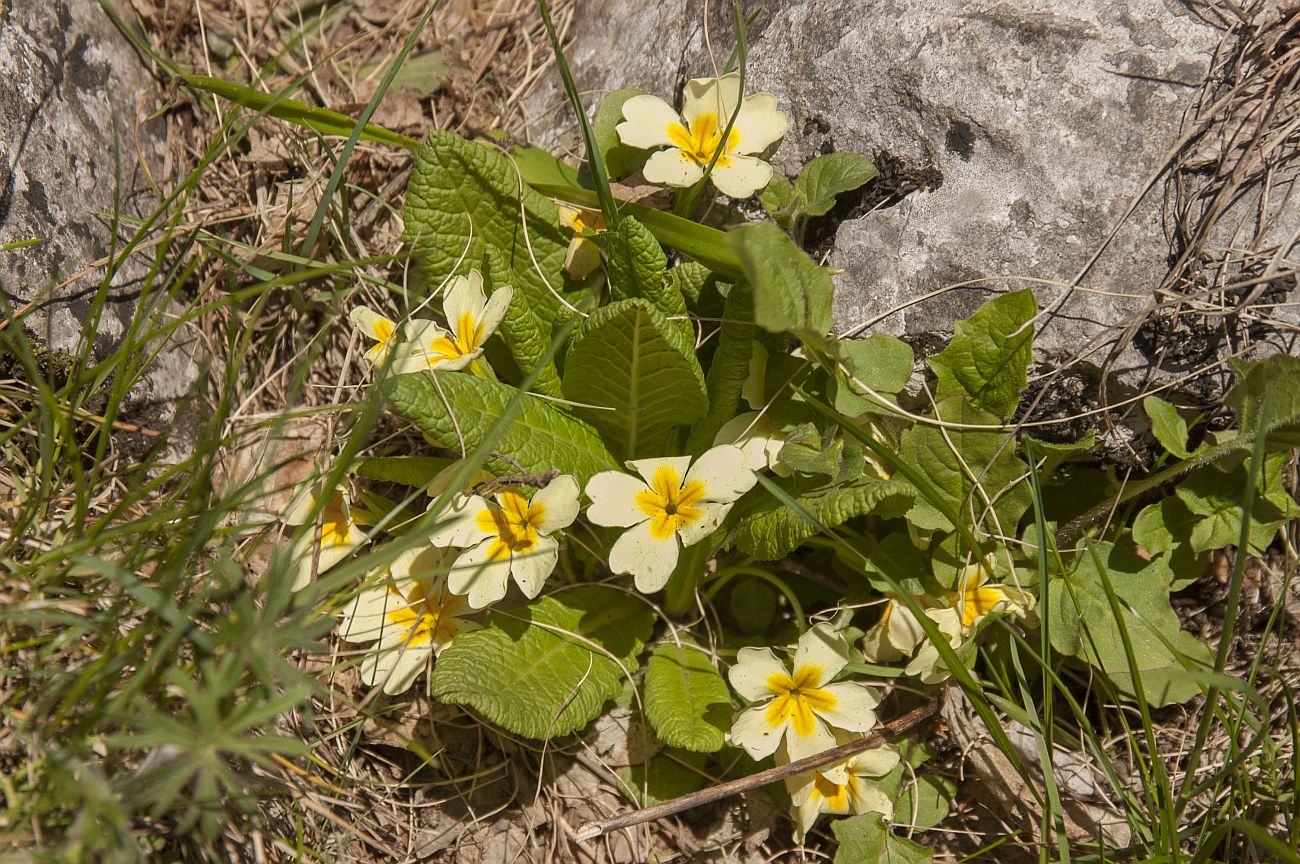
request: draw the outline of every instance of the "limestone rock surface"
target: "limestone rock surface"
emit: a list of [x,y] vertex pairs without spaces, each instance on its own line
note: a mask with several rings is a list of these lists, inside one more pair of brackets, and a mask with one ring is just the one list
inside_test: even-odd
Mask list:
[[[877,207],[848,212],[829,243],[829,265],[845,269],[837,278],[836,319],[842,332],[866,327],[935,345],[994,291],[1032,287],[1043,310],[1037,343],[1040,360],[1118,373],[1118,380],[1141,385],[1159,362],[1132,332],[1163,296],[1159,292],[1179,251],[1170,240],[1165,168],[1204,89],[1225,29],[1175,0],[994,0],[763,0],[745,5],[761,15],[749,34],[748,90],[773,92],[793,121],[772,162],[789,176],[822,151],[855,151],[874,155],[900,193]],[[734,46],[730,4],[709,3],[707,35],[704,3],[693,0],[584,0],[570,32],[569,62],[594,107],[603,91],[635,86],[673,101],[687,78],[714,74]],[[563,94],[554,76],[543,80],[530,96],[531,137],[546,146],[574,147]],[[1287,205],[1285,188],[1274,197],[1279,273],[1296,268],[1300,204]]]
[[[100,359],[119,346],[135,315],[151,315],[142,333],[166,324],[155,301],[140,305],[141,283],[151,257],[146,253],[133,256],[111,276],[102,314],[92,321],[95,298],[108,274],[100,262],[116,251],[118,255],[138,226],[128,220],[146,218],[157,204],[155,184],[163,181],[164,148],[160,121],[148,119],[160,104],[160,86],[99,4],[91,0],[21,1],[0,6],[0,134],[5,142],[0,151],[0,289],[8,314],[23,312],[25,327],[38,343],[56,352],[77,353],[83,339],[92,343],[94,355]],[[175,345],[162,353],[144,385],[131,394],[134,401],[161,404],[184,393],[196,378],[195,366],[185,351]]]

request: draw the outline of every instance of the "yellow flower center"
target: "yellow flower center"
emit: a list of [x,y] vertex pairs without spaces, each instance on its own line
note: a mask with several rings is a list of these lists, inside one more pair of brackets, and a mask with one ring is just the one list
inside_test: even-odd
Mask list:
[[525,553],[531,551],[539,540],[538,526],[545,520],[545,506],[539,503],[530,503],[515,490],[506,490],[498,495],[495,502],[489,501],[487,507],[478,514],[476,521],[480,529],[496,538],[489,549],[489,556],[495,560],[507,557],[516,552]]
[[441,337],[433,340],[428,350],[435,360],[454,359],[470,354],[479,348],[483,340],[482,325],[477,322],[472,314],[466,313],[461,315],[456,323],[456,331],[454,335]]
[[769,676],[765,686],[775,697],[766,710],[765,717],[771,728],[777,728],[788,720],[797,735],[805,737],[813,733],[815,726],[815,714],[832,710],[838,702],[834,694],[816,686],[822,675],[822,667],[814,665],[805,665],[797,668],[793,676],[782,673],[776,673]]
[[815,778],[813,791],[811,797],[815,800],[819,800],[819,811],[831,815],[847,815],[851,813],[853,798],[857,790],[859,782],[856,776],[849,774],[844,784],[838,784],[828,779],[822,774],[818,773]]
[[[701,114],[696,117],[689,130],[680,123],[673,123],[668,126],[667,133],[669,140],[689,158],[697,164],[707,166],[721,142],[721,130],[717,114]],[[734,151],[739,142],[739,136],[734,127],[729,134],[726,146],[718,157],[714,167],[727,167],[731,162],[729,154]]]
[[567,223],[569,228],[578,235],[589,229],[596,234],[605,231],[604,221],[600,214],[575,208],[568,217]]
[[416,582],[411,589],[410,595],[404,598],[395,587],[390,587],[389,592],[407,604],[387,613],[387,618],[391,623],[408,631],[404,644],[417,646],[432,639],[435,644],[446,644],[460,632],[460,627],[455,617],[455,612],[460,602],[459,598],[449,592],[441,591],[436,594],[429,594],[428,587],[424,583]]
[[323,547],[343,545],[350,542],[351,529],[353,524],[348,511],[344,504],[342,494],[336,491],[329,497],[323,510],[321,534],[321,543]]
[[378,318],[373,324],[371,336],[377,342],[365,353],[368,359],[376,361],[386,353],[389,349],[395,333],[395,326],[393,322],[385,318]]
[[962,590],[962,618],[964,627],[970,627],[982,617],[992,611],[1002,602],[1007,599],[1005,594],[1001,589],[992,587],[984,587],[972,584]]
[[695,480],[683,485],[681,479],[673,467],[665,465],[656,469],[652,479],[651,488],[637,493],[635,500],[638,507],[650,517],[650,533],[655,540],[668,540],[682,527],[693,523],[703,517],[703,511],[696,506],[703,498],[706,492],[705,486],[701,481]]

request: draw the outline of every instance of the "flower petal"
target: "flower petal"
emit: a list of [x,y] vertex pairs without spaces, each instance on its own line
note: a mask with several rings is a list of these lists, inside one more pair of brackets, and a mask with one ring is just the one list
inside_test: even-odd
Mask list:
[[[365,544],[351,537],[347,540],[326,545],[319,544],[319,531],[313,531],[298,540],[292,548],[291,555],[293,580],[292,591],[299,592],[312,583],[313,563],[316,575],[322,574],[346,558],[356,549]],[[361,533],[353,528],[350,534],[359,537]],[[318,556],[314,551],[318,546],[320,550]]]
[[488,538],[495,536],[495,532],[485,531],[479,524],[479,516],[489,510],[485,500],[477,495],[469,495],[454,501],[444,515],[444,520],[432,533],[429,538],[431,544],[440,547],[453,547],[462,548],[476,545]]
[[795,677],[799,676],[800,669],[810,666],[818,668],[818,676],[810,686],[823,687],[847,664],[849,656],[849,647],[843,638],[827,623],[821,623],[809,629],[798,641],[794,663]]
[[689,456],[682,456],[678,457],[665,457],[627,461],[626,465],[638,473],[644,480],[648,487],[653,489],[654,475],[659,468],[666,466],[672,468],[681,483],[685,483],[684,475],[687,475],[691,460]]
[[511,571],[511,556],[492,557],[491,553],[497,541],[493,538],[483,541],[460,555],[448,574],[448,587],[455,594],[466,595],[469,605],[476,609],[481,609],[499,600],[505,596]]
[[587,237],[575,236],[570,240],[563,266],[564,272],[574,279],[580,281],[584,279],[597,269],[601,263],[601,253],[599,247]]
[[544,536],[539,538],[535,546],[527,552],[517,552],[512,554],[510,561],[511,574],[525,596],[531,599],[536,597],[547,579],[554,570],[558,559],[558,542],[553,538]]
[[685,482],[700,481],[705,485],[704,501],[723,503],[734,502],[755,485],[757,478],[753,471],[745,467],[745,455],[740,449],[732,445],[721,445],[705,451],[695,462],[686,475]]
[[679,546],[675,533],[664,540],[655,539],[650,530],[650,521],[648,520],[626,530],[612,546],[609,557],[609,566],[614,573],[634,575],[637,591],[648,594],[662,589],[669,579],[677,563],[679,555]]
[[800,735],[796,731],[793,723],[787,724],[785,736],[785,742],[787,750],[792,761],[801,759],[823,752],[836,746],[835,737],[825,722],[814,715],[814,722],[811,730],[805,735]]
[[495,289],[486,302],[479,325],[483,342],[496,331],[510,304],[513,296],[513,288],[507,284]]
[[371,642],[381,638],[385,629],[388,613],[405,605],[404,599],[393,587],[388,578],[376,587],[361,592],[346,609],[340,623],[340,637],[346,641],[356,643]]
[[767,700],[773,697],[773,693],[766,684],[773,675],[789,677],[789,670],[770,648],[742,647],[737,652],[736,663],[728,671],[728,679],[733,689],[748,701],[755,702]]
[[591,502],[587,510],[587,518],[595,524],[610,527],[628,527],[647,520],[650,516],[637,505],[636,495],[647,490],[647,484],[643,480],[619,471],[606,471],[595,474],[587,483],[586,494]]
[[858,776],[875,777],[882,777],[890,773],[901,761],[901,754],[897,747],[887,745],[882,747],[870,749],[860,753],[851,760],[850,772]]
[[710,177],[714,185],[720,192],[734,199],[745,199],[766,187],[772,176],[772,167],[767,163],[752,156],[732,155],[724,166],[721,161],[715,165]]
[[457,324],[462,316],[471,315],[476,324],[482,321],[487,298],[484,293],[482,275],[476,270],[471,270],[468,275],[456,276],[449,287],[443,305],[444,314],[454,333],[457,329]]
[[784,720],[774,727],[767,721],[765,705],[755,705],[741,712],[734,720],[729,735],[732,744],[743,748],[755,760],[763,759],[773,754],[782,741],[788,725],[788,720]]
[[576,518],[580,509],[578,498],[580,489],[576,480],[572,475],[565,474],[554,478],[548,485],[533,496],[531,503],[535,505],[540,504],[544,508],[541,521],[536,527],[541,534],[550,534],[571,525]]
[[894,815],[894,805],[891,799],[887,796],[874,784],[867,782],[859,782],[852,794],[851,810],[855,815],[859,815],[870,812],[880,813],[885,820],[892,820]]
[[703,167],[688,157],[680,149],[671,148],[655,152],[646,162],[641,172],[648,183],[678,187],[689,187],[699,181],[703,175]]
[[681,119],[675,110],[662,99],[644,93],[629,99],[623,105],[624,122],[617,125],[616,130],[620,140],[625,146],[646,149],[672,144],[668,131],[671,126],[681,124]]
[[734,505],[730,503],[722,504],[707,502],[703,502],[693,506],[701,515],[694,521],[680,526],[677,531],[683,547],[689,547],[703,540],[716,531]]
[[382,341],[390,338],[396,326],[392,320],[377,313],[368,307],[360,306],[350,310],[349,319],[357,328],[369,338]]
[[[368,682],[371,686],[381,681],[383,692],[389,695],[398,695],[405,692],[419,675],[427,666],[432,647],[428,642],[418,645],[401,643],[376,652],[372,656],[376,657],[375,668]],[[364,663],[362,681],[366,680]]]
[[740,96],[740,85],[739,74],[730,73],[718,78],[700,78],[689,80],[684,90],[683,117],[691,127],[701,115],[715,115],[719,132],[725,128]]
[[880,698],[875,689],[857,682],[842,682],[824,686],[820,690],[835,697],[835,706],[829,709],[816,711],[831,727],[851,732],[864,732],[873,728],[878,720],[874,709],[880,704]]
[[[768,93],[756,93],[745,98],[740,112],[733,126],[733,131],[738,137],[733,151],[740,154],[760,154],[774,143],[782,139],[788,130],[789,122],[788,117],[778,109],[775,96]],[[725,125],[725,120],[721,120],[719,125]]]

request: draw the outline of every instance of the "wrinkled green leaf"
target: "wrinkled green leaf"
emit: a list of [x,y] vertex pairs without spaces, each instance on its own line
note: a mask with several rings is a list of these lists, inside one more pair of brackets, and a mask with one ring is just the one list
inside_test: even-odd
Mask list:
[[[429,440],[448,449],[468,453],[481,444],[496,419],[504,412],[518,391],[508,385],[463,373],[415,373],[393,377],[381,385],[387,397],[400,414],[415,424]],[[496,451],[519,465],[492,458],[485,466],[499,474],[515,474],[520,468],[528,472],[541,472],[554,468],[575,475],[581,485],[601,470],[617,470],[620,466],[608,452],[595,429],[552,404],[528,394],[520,398],[519,413],[497,444]]]
[[[463,273],[481,264],[486,247],[497,249],[512,272],[511,284],[542,322],[553,323],[562,305],[552,292],[566,286],[562,268],[568,243],[559,226],[558,210],[550,199],[523,185],[511,158],[490,147],[467,140],[452,132],[433,131],[417,154],[404,209],[404,239],[415,254],[424,274],[435,283],[454,271]],[[527,221],[528,243],[521,222],[521,203]]]
[[661,456],[674,451],[674,430],[698,420],[707,408],[704,380],[693,352],[683,351],[672,324],[644,299],[631,299],[614,302],[594,312],[574,337],[567,356],[563,386],[565,397],[587,407],[574,407],[574,412],[598,430],[609,448],[621,459]]
[[688,453],[697,454],[710,447],[722,426],[737,415],[744,386],[750,374],[750,366],[754,348],[755,326],[749,322],[752,316],[751,294],[747,286],[742,284],[734,287],[726,298],[723,320],[706,382],[709,404],[708,412],[691,430],[687,447]]
[[862,154],[843,152],[819,156],[807,164],[800,173],[794,188],[800,199],[798,206],[803,213],[812,216],[824,215],[833,207],[838,195],[857,189],[879,176],[879,171],[873,162]]
[[1027,367],[1032,361],[1033,329],[1031,322],[1039,310],[1033,292],[1026,289],[1003,295],[987,302],[970,318],[955,325],[953,338],[947,348],[928,360],[939,382],[936,395],[940,398],[963,393],[976,405],[1002,418],[1009,417],[1014,411],[1027,384]]
[[685,300],[673,281],[666,278],[666,257],[658,241],[641,223],[631,216],[626,216],[616,229],[601,236],[605,246],[611,293],[615,300],[639,297],[653,305],[679,333],[677,341],[682,350],[693,354],[694,332],[686,314]]
[[583,729],[620,690],[625,672],[635,670],[638,656],[655,623],[654,611],[622,591],[591,585],[561,592],[516,609],[490,613],[483,629],[462,634],[438,656],[430,682],[430,694],[442,703],[469,706],[512,733],[536,739],[551,739]]
[[[520,370],[526,375],[547,356],[551,339],[551,326],[539,319],[524,293],[514,294],[497,331],[504,341]],[[484,263],[485,291],[492,292],[497,286],[508,284],[514,273],[506,265],[503,257],[496,249],[487,248]],[[553,361],[548,359],[533,385],[534,391],[549,396],[557,397],[561,395],[560,380]]]
[[725,732],[730,728],[732,712],[729,691],[722,677],[707,654],[697,646],[684,642],[680,644],[662,644],[653,651],[647,663],[645,685],[646,715],[659,738],[669,746],[702,753],[716,752],[725,745]]
[[[852,518],[873,513],[889,519],[902,515],[914,500],[915,491],[911,485],[897,480],[882,480],[851,487],[834,489],[822,494],[796,497],[797,504],[821,526],[833,528]],[[734,544],[744,553],[758,560],[777,560],[790,553],[819,530],[818,524],[776,500],[772,500],[740,521],[735,531]]]
[[728,242],[740,260],[744,275],[753,292],[754,322],[769,332],[788,332],[806,339],[818,340],[828,332],[832,323],[832,302],[833,288],[829,271],[814,262],[783,232],[772,223],[750,223],[727,233]]

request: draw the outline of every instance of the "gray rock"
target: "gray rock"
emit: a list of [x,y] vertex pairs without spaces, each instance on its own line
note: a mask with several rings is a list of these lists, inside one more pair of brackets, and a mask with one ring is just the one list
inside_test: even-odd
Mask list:
[[[846,272],[837,277],[836,320],[843,332],[868,327],[934,346],[994,291],[1031,287],[1045,310],[1037,342],[1040,360],[1059,365],[1074,361],[1094,374],[1102,366],[1134,386],[1148,379],[1154,357],[1133,337],[1170,272],[1172,252],[1164,206],[1165,167],[1224,33],[1172,0],[985,2],[958,0],[766,0],[745,5],[763,14],[750,36],[747,90],[772,92],[792,117],[791,129],[772,161],[789,176],[821,151],[856,151],[876,155],[897,174],[933,178],[900,200],[841,222],[828,261]],[[683,0],[586,0],[574,22],[569,57],[580,87],[592,96],[620,87],[638,87],[673,101],[686,78],[714,74],[701,17],[703,4]],[[545,145],[573,147],[561,91],[552,75],[530,94],[531,136]],[[723,64],[734,44],[728,3],[710,4],[712,56]],[[1281,211],[1286,195],[1274,194],[1275,233],[1286,257],[1300,227],[1300,206]],[[1295,253],[1280,270],[1295,269]]]
[[[8,314],[30,309],[23,321],[29,334],[49,350],[76,355],[88,339],[96,358],[103,358],[119,346],[136,314],[152,316],[143,333],[165,324],[157,299],[138,300],[152,253],[137,253],[112,274],[102,315],[87,327],[97,293],[107,277],[105,266],[96,263],[122,250],[137,227],[126,220],[146,218],[157,204],[153,183],[162,180],[163,148],[161,121],[146,121],[159,104],[160,87],[99,5],[91,0],[55,0],[43,3],[25,1],[0,6],[0,133],[6,141],[0,159],[0,247],[36,239],[41,242],[0,251],[0,288]],[[130,399],[138,405],[164,404],[186,392],[198,374],[187,352],[174,341]],[[123,216],[115,227],[113,213]]]

